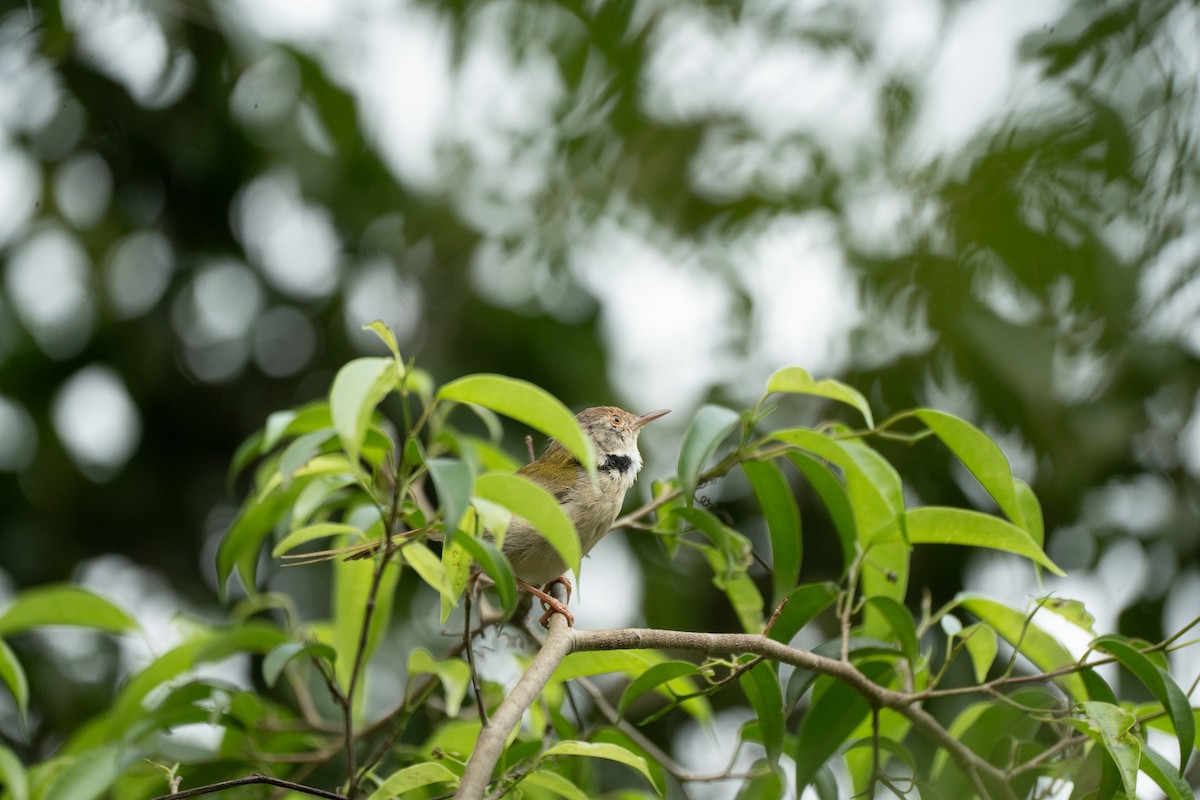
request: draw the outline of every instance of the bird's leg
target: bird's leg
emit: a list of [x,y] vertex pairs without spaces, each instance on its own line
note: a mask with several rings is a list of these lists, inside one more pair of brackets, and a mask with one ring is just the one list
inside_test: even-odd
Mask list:
[[[574,619],[565,604],[556,599],[547,592],[534,586],[520,579],[516,579],[517,584],[523,589],[541,600],[545,612],[539,621],[544,627],[548,627],[549,617],[556,612],[562,614],[566,620],[568,625],[573,627]],[[560,578],[547,584],[547,589],[557,582],[564,582],[567,587],[571,586],[565,578]],[[568,587],[568,600],[570,591]]]

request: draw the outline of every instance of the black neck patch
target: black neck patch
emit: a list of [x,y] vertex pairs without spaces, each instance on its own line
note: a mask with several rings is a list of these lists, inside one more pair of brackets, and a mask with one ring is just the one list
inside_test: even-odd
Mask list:
[[619,473],[623,474],[629,471],[632,464],[632,460],[629,456],[623,455],[609,454],[599,468],[606,471],[613,470]]

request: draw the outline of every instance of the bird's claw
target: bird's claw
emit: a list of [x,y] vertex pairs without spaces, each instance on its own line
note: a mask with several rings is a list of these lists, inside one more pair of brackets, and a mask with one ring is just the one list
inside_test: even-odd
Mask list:
[[566,589],[568,602],[572,588],[570,581],[564,575],[546,584],[545,589],[540,589],[518,579],[518,584],[531,594],[538,597],[545,612],[538,621],[544,627],[548,627],[550,617],[556,613],[562,614],[570,628],[574,626],[574,618],[564,603],[558,600],[549,594],[550,588],[556,583],[561,583]]

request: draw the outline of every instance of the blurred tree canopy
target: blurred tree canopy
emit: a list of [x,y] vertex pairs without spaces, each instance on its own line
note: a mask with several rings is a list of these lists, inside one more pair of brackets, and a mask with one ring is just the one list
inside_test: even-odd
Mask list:
[[[50,0],[8,7],[0,22],[0,562],[16,587],[79,576],[80,565],[114,552],[161,573],[189,604],[213,603],[212,550],[234,513],[225,475],[231,453],[271,412],[322,395],[337,365],[376,346],[358,326],[379,317],[437,378],[492,370],[537,382],[575,408],[601,402],[692,410],[709,396],[747,403],[775,367],[792,362],[858,386],[881,412],[921,405],[948,409],[988,430],[1045,504],[1050,557],[1085,574],[1117,543],[1134,541],[1142,575],[1122,624],[1152,639],[1161,629],[1172,579],[1197,587],[1200,351],[1197,53],[1200,15],[1196,2],[872,2],[692,4],[665,2],[312,3]],[[902,445],[887,451],[924,502],[986,503],[940,451]],[[37,730],[47,741],[86,713],[90,678],[61,674],[62,717]],[[959,553],[914,566],[914,581],[946,596],[964,582]],[[660,618],[683,626],[696,608],[661,597]],[[835,552],[836,541],[805,524],[811,553]],[[647,559],[653,544],[632,539]]]

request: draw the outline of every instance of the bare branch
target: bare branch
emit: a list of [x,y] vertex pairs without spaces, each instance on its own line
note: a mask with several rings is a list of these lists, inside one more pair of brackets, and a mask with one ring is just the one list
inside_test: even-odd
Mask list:
[[338,793],[314,788],[275,777],[257,774],[233,779],[157,797],[152,800],[176,800],[224,791],[231,788],[247,785],[262,784],[283,788],[296,792],[330,800],[347,800],[346,796]]

